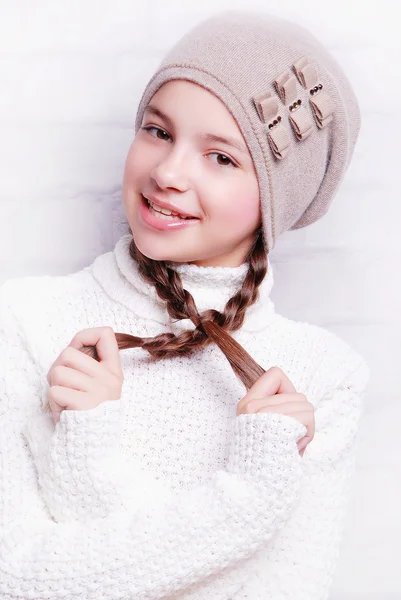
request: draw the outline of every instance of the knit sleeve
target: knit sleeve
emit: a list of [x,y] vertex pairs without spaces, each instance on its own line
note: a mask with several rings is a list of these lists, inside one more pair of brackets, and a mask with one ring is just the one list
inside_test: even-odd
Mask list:
[[239,563],[268,542],[283,525],[299,499],[302,477],[301,460],[296,442],[306,434],[306,428],[292,417],[276,414],[241,415],[234,419],[229,458],[226,468],[215,473],[210,483],[165,499],[156,506],[140,506],[133,512],[118,510],[104,518],[89,518],[84,522],[57,523],[52,517],[41,491],[31,453],[21,432],[27,420],[35,411],[42,388],[38,373],[9,308],[2,303],[0,317],[1,336],[0,343],[0,597],[5,600],[31,598],[53,600],[81,597],[96,600],[100,595],[105,599],[159,599],[167,597]]
[[366,388],[370,375],[369,368],[363,359],[355,369],[357,362],[355,353],[351,351],[352,372],[319,399],[315,411],[316,429],[314,439],[308,446],[303,457],[303,484],[300,498],[285,525],[262,549],[255,552],[250,562],[246,561],[212,576],[206,581],[188,588],[180,600],[203,600],[207,598],[234,598],[238,600],[289,600],[295,598],[299,600],[321,600],[329,597],[340,551],[355,465],[360,420],[365,406]]
[[133,513],[138,507],[165,499],[172,494],[167,483],[156,479],[140,466],[139,461],[126,458],[121,449],[122,420],[120,399],[101,402],[95,409],[82,411],[78,410],[62,410],[59,422],[55,425],[50,414],[33,415],[23,428],[22,433],[28,443],[34,462],[42,495],[53,518],[59,523],[75,520],[84,522],[89,518],[107,517],[113,512],[126,510]]
[[[364,360],[358,367],[319,401],[315,411],[316,430],[314,438],[305,451],[303,458],[303,483],[300,499],[283,528],[274,538],[274,543],[268,545],[259,554],[259,569],[253,581],[248,580],[246,588],[252,598],[260,600],[256,590],[263,590],[262,598],[309,600],[328,598],[339,556],[355,467],[360,421],[365,406],[366,388],[371,373]],[[237,600],[243,600],[241,594]]]

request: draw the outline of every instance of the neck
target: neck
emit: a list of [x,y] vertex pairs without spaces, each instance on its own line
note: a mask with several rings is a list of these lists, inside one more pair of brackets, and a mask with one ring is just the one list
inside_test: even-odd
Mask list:
[[197,266],[210,267],[230,267],[234,268],[240,266],[246,262],[248,258],[251,249],[255,244],[257,240],[253,235],[251,240],[246,240],[238,246],[235,250],[212,257],[187,262],[186,264],[192,264]]
[[[130,256],[129,247],[132,235],[124,235],[118,241],[113,252],[98,257],[93,266],[93,274],[111,296],[137,314],[143,317],[174,328],[193,328],[193,324],[181,322],[174,324],[166,312],[165,304],[158,295],[154,286],[143,279],[139,272],[137,262]],[[208,309],[223,311],[227,302],[238,290],[242,285],[248,269],[248,264],[244,263],[237,267],[215,266],[200,266],[188,263],[178,264],[172,262],[171,266],[180,274],[184,289],[188,290],[194,298],[197,308],[201,312]],[[269,297],[274,282],[272,268],[269,260],[267,274],[258,288],[259,292],[259,298],[254,305],[247,308],[245,320],[243,328],[254,331],[264,327],[274,313],[274,304]]]

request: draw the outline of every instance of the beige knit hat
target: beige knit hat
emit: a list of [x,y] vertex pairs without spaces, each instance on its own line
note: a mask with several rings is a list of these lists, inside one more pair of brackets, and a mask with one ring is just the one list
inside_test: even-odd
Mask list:
[[199,84],[213,93],[224,103],[238,124],[253,160],[258,179],[263,220],[264,239],[268,253],[272,251],[279,235],[283,232],[308,226],[326,214],[349,165],[360,130],[360,110],[353,90],[344,72],[322,44],[307,29],[288,21],[265,13],[230,10],[213,16],[193,28],[170,49],[146,87],[139,104],[135,125],[135,133],[140,129],[145,108],[161,85],[172,79],[185,79]]

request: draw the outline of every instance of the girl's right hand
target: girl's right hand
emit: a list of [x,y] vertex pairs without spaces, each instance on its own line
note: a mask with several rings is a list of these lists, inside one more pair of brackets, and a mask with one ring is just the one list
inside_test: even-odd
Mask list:
[[307,435],[297,442],[299,453],[302,457],[307,445],[312,441],[315,431],[315,425],[314,406],[309,402],[304,394],[297,393],[291,381],[279,367],[272,367],[261,376],[249,390],[247,394],[241,399],[237,406],[237,416],[241,414],[251,414],[265,412],[271,412],[285,414],[297,419],[307,428]]
[[[53,414],[53,419],[56,424],[60,421],[60,415],[63,410],[89,410],[95,408],[102,402],[109,400],[120,400],[124,378],[118,346],[113,328],[107,327],[97,327],[81,330],[74,336],[70,343],[60,354],[52,365],[47,375],[49,386],[46,413],[50,409]],[[96,349],[97,360],[85,352],[86,348]]]

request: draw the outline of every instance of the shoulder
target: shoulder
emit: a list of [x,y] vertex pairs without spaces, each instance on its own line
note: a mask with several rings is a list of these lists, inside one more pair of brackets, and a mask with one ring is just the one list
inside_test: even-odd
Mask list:
[[356,389],[360,392],[366,387],[370,377],[370,370],[365,359],[351,344],[335,333],[321,326],[306,322],[292,320],[282,315],[276,313],[269,326],[259,333],[249,349],[253,357],[265,368],[269,368],[274,365],[278,366],[286,372],[296,387],[298,391],[318,397],[341,385],[344,381],[351,380]]
[[347,383],[352,385],[355,391],[362,393],[368,384],[370,377],[370,369],[364,356],[351,344],[337,334],[321,326],[304,322],[292,322],[293,331],[298,331],[299,338],[302,342],[305,350],[305,355],[309,355],[308,360],[312,360],[313,370],[312,376],[316,386],[326,393]]
[[90,304],[95,295],[95,289],[98,285],[86,267],[81,270],[71,274],[54,276],[27,276],[8,279],[0,285],[0,323],[5,335],[11,339],[16,336],[21,337],[35,361],[48,366],[49,361],[60,344],[63,347],[68,344],[73,334],[80,328],[80,324],[85,322],[85,312],[90,310]]
[[300,323],[301,326],[305,326],[306,333],[305,334],[313,347],[316,363],[316,371],[315,376],[325,380],[330,388],[335,388],[341,385],[346,381],[352,381],[354,386],[361,392],[366,386],[370,377],[370,369],[365,358],[353,345],[337,334],[327,329],[317,325],[306,323]]
[[72,297],[78,299],[97,284],[86,266],[85,268],[72,274],[52,276],[48,275],[38,276],[26,276],[8,279],[0,285],[0,305],[2,310],[14,315],[16,319],[29,317],[31,321],[36,317],[40,317],[61,309],[64,304],[71,303]]

